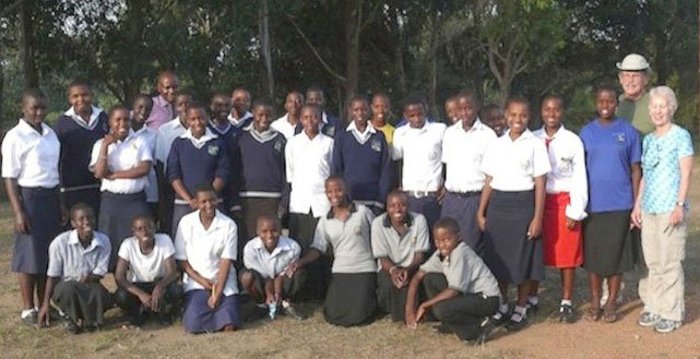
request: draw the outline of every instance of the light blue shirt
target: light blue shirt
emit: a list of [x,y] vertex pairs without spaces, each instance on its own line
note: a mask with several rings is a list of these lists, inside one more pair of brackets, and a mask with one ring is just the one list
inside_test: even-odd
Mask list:
[[694,154],[692,139],[688,131],[677,125],[673,124],[670,130],[659,138],[653,132],[645,136],[643,142],[642,164],[644,183],[642,198],[642,210],[647,213],[658,214],[671,212],[674,208],[680,187],[681,174],[680,159]]

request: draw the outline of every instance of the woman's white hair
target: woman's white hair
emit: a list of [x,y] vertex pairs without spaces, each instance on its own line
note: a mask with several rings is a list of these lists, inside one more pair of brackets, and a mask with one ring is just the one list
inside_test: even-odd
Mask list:
[[666,86],[658,86],[653,88],[649,92],[650,100],[655,97],[662,98],[665,100],[671,112],[671,116],[673,116],[678,108],[678,104],[676,96],[674,92],[670,87]]

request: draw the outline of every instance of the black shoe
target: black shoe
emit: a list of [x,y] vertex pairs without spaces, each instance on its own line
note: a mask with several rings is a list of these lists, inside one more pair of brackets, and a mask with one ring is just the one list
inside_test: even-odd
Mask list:
[[512,315],[505,327],[507,331],[511,332],[515,332],[520,330],[524,328],[527,324],[527,317],[523,316],[521,316],[521,320],[519,321],[513,320]]
[[575,321],[575,315],[574,310],[572,306],[568,304],[563,304],[560,306],[559,313],[559,321],[562,323],[574,323]]
[[307,319],[307,315],[300,310],[301,309],[297,307],[291,303],[289,303],[289,305],[284,308],[284,313],[297,320],[303,321],[303,320]]
[[433,328],[440,334],[453,334],[454,332],[450,327],[444,324],[440,324],[438,325],[437,325]]
[[528,314],[534,315],[535,314],[539,311],[539,302],[536,304],[533,303],[528,300],[527,304],[526,305]]
[[84,331],[90,333],[95,332],[100,330],[100,328],[97,324],[93,324],[91,325],[85,325],[83,329]]
[[473,345],[477,346],[482,345],[488,340],[488,338],[495,328],[496,326],[493,319],[487,317],[484,322],[483,321],[480,328],[480,332],[476,339],[473,341]]
[[510,306],[506,312],[497,311],[495,315],[491,318],[494,325],[499,326],[507,323],[509,320],[512,311]]
[[63,322],[63,329],[70,333],[74,334],[78,334],[81,332],[81,328],[76,322],[69,318],[65,318]]
[[135,312],[134,312],[129,320],[129,324],[135,327],[139,327],[142,326],[145,321],[144,315],[143,311],[139,309]]
[[172,318],[169,314],[165,314],[165,313],[160,312],[158,313],[157,314],[157,319],[158,323],[162,326],[168,326],[172,325]]
[[21,317],[22,322],[28,325],[32,326],[37,325],[38,316],[38,312],[36,310],[32,310],[30,314],[24,317]]

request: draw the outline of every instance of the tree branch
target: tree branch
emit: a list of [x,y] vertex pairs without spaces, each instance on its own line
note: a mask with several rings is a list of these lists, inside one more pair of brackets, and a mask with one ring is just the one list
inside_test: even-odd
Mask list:
[[307,45],[326,71],[328,71],[331,75],[337,79],[342,82],[346,82],[347,79],[331,68],[328,63],[324,60],[320,54],[308,38],[299,27],[292,16],[288,13],[286,13],[287,18],[289,19],[296,32],[297,32]]

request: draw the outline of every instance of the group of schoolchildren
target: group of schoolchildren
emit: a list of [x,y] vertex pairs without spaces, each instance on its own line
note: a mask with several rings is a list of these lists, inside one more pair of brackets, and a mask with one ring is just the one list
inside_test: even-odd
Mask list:
[[[283,313],[302,320],[307,315],[298,304],[310,298],[323,298],[323,317],[333,325],[352,326],[371,323],[382,312],[414,329],[423,320],[440,320],[437,331],[457,334],[461,339],[483,343],[496,325],[504,324],[510,332],[523,328],[539,304],[537,283],[543,279],[545,265],[562,270],[561,322],[574,323],[573,285],[575,269],[582,265],[589,273],[592,300],[586,318],[611,322],[617,321],[616,301],[622,274],[631,269],[629,223],[640,180],[641,137],[628,121],[616,117],[617,93],[604,86],[596,91],[597,118],[586,125],[579,136],[563,127],[564,105],[562,98],[550,95],[541,102],[542,128],[533,132],[527,128],[532,114],[528,100],[514,96],[503,107],[488,106],[482,110],[474,92],[461,92],[446,101],[447,124],[428,118],[426,106],[420,97],[410,97],[403,102],[401,121],[392,126],[389,96],[356,97],[349,101],[346,122],[325,112],[323,90],[314,86],[305,93],[289,92],[284,103],[285,115],[275,120],[272,104],[261,100],[251,104],[250,92],[238,87],[231,96],[215,93],[208,107],[194,102],[191,94],[178,91],[176,74],[164,71],[157,80],[158,96],[137,95],[131,108],[115,105],[106,114],[92,105],[92,92],[88,83],[77,81],[68,86],[69,109],[52,128],[44,123],[47,101],[41,90],[27,89],[22,96],[22,119],[4,138],[2,171],[13,212],[16,236],[11,269],[18,274],[23,304],[22,320],[43,326],[60,317],[70,332],[91,331],[104,324],[104,312],[117,304],[137,327],[150,316],[165,324],[181,313],[186,332],[196,333],[237,330],[243,324],[242,295],[255,302],[272,318]],[[112,296],[99,282],[108,273],[113,273],[119,289]],[[517,286],[515,302],[508,302],[508,285]],[[607,301],[600,296],[604,278],[610,290]]]

